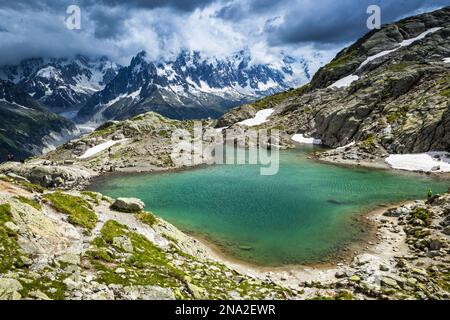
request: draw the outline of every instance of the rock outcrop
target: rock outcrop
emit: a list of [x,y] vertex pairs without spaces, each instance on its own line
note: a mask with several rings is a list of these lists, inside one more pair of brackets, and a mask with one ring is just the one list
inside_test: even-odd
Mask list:
[[358,255],[351,261],[338,264],[336,268],[304,271],[289,271],[263,272],[246,267],[242,270],[212,258],[210,251],[196,240],[184,234],[173,226],[147,212],[123,213],[110,208],[114,200],[93,192],[53,192],[2,179],[0,181],[0,299],[94,299],[99,300],[110,299],[340,299],[446,299],[450,298],[448,273],[450,194],[433,196],[426,201],[417,201],[385,212],[384,216],[376,216],[378,244],[371,249]]
[[53,165],[49,162],[41,161],[40,160],[32,163],[7,162],[0,165],[0,174],[5,174],[14,180],[23,179],[37,185],[48,188],[59,188],[63,189],[76,188],[80,188],[87,183],[93,174],[87,169],[73,166],[63,165]]
[[119,198],[114,201],[114,202],[111,207],[113,209],[122,212],[134,213],[143,211],[145,207],[145,205],[140,199],[132,198]]
[[[287,145],[291,145],[290,136],[299,133],[322,140],[324,145],[334,148],[345,146],[352,142],[356,143],[349,151],[364,158],[381,157],[389,153],[415,153],[435,150],[450,151],[449,127],[450,101],[450,64],[446,60],[450,55],[450,6],[437,11],[409,18],[371,32],[337,55],[335,59],[319,70],[309,85],[277,96],[269,97],[245,109],[268,107],[276,109],[262,128],[275,128],[285,133],[283,142]],[[242,120],[243,108],[236,108],[219,120],[221,126],[230,124],[228,119]],[[333,83],[351,75],[356,77],[340,87],[334,87]]]
[[[258,280],[241,273],[211,258],[207,249],[197,241],[185,235],[171,225],[147,212],[124,213],[109,209],[114,200],[92,192],[51,192],[39,189],[34,190],[17,183],[0,180],[0,299],[150,299],[229,299],[233,298],[248,299],[279,299],[293,296],[295,292],[270,281]],[[137,199],[134,203],[142,205]]]

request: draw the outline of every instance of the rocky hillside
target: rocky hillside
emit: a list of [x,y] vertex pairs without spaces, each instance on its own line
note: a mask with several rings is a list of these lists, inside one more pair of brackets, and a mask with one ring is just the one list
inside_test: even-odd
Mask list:
[[254,269],[246,271],[218,261],[205,246],[149,212],[144,211],[144,203],[137,199],[122,198],[112,199],[97,193],[50,191],[17,175],[0,175],[0,299],[261,299],[335,299],[342,300],[365,299],[449,299],[449,259],[450,195],[435,196],[427,201],[421,201],[385,211],[384,215],[374,217],[377,224],[377,244],[369,243],[366,253],[359,254],[351,262],[341,263],[335,268],[266,272]]
[[[273,109],[268,121],[255,128],[273,128],[281,130],[283,145],[293,146],[292,135],[299,134],[320,139],[324,145],[334,148],[347,146],[318,156],[331,161],[342,158],[358,161],[374,161],[395,153],[438,151],[450,151],[449,122],[450,115],[448,93],[450,89],[450,64],[448,60],[450,53],[449,23],[450,7],[436,11],[406,19],[370,33],[342,52],[329,64],[322,68],[308,85],[295,89],[288,90],[232,110],[216,121],[203,121],[204,127],[213,126],[217,128],[242,126],[238,122],[254,117],[258,110]],[[91,134],[69,143],[46,155],[44,159],[58,163],[70,162],[93,170],[98,174],[105,171],[118,170],[156,170],[175,167],[170,157],[172,132],[178,128],[192,130],[193,122],[170,120],[154,113],[146,113],[127,120],[108,122]],[[134,79],[136,84],[146,83],[145,74],[158,72],[143,58],[135,58],[137,72]],[[83,157],[87,150],[111,141],[113,145],[110,153],[105,149],[98,153]],[[350,58],[342,58],[351,51]],[[139,99],[137,95],[129,99]],[[147,67],[142,70],[143,62]]]
[[274,112],[263,126],[281,129],[285,136],[285,144],[292,144],[290,137],[294,134],[299,134],[320,139],[324,145],[335,148],[355,143],[353,147],[347,149],[355,159],[363,159],[375,156],[384,156],[390,153],[426,152],[432,150],[450,152],[450,7],[406,19],[371,32],[338,54],[334,60],[319,70],[307,86],[262,100],[255,104],[243,106],[232,111],[219,120],[217,127],[230,126],[255,114],[257,110],[274,107]]
[[136,199],[111,199],[100,194],[88,192],[51,192],[30,183],[23,179],[14,181],[6,176],[0,176],[0,300],[9,299],[193,299],[285,299],[295,295],[296,291],[289,290],[268,280],[261,281],[242,274],[216,261],[209,259],[206,249],[195,240],[185,235],[169,224],[144,211],[143,203]]
[[19,87],[10,82],[0,80],[0,162],[5,161],[8,154],[14,155],[16,160],[20,160],[33,155],[37,155],[51,148],[56,144],[60,144],[74,137],[78,132],[74,125],[65,119],[47,110]]
[[94,95],[80,111],[78,115],[79,121],[87,121],[102,122],[106,120],[122,120],[149,111],[154,111],[171,118],[178,119],[184,119],[216,117],[233,107],[243,103],[287,89],[309,81],[311,76],[321,64],[320,57],[314,62],[303,59],[295,59],[289,56],[282,57],[279,66],[254,63],[249,50],[243,50],[225,59],[220,59],[212,57],[204,57],[198,52],[183,51],[172,61],[151,61],[146,52],[141,52],[132,59],[129,66],[120,70],[119,74],[100,92]]
[[[195,121],[189,120],[182,121],[169,119],[153,112],[149,112],[124,121],[110,121],[104,124],[91,133],[87,134],[63,144],[41,156],[25,160],[24,163],[10,162],[0,165],[0,173],[10,173],[24,177],[33,183],[52,188],[73,189],[80,189],[87,184],[92,177],[108,172],[133,172],[140,171],[147,172],[179,168],[181,166],[173,162],[171,155],[173,148],[172,134],[177,130],[186,130],[192,133]],[[213,128],[214,120],[203,121],[204,128],[216,132]]]
[[74,58],[52,58],[48,59],[38,58],[28,59],[23,61],[18,65],[4,66],[0,66],[0,79],[11,81],[17,85],[39,102],[53,112],[60,113],[79,109],[87,100],[91,96],[96,92],[104,88],[107,83],[116,75],[120,67],[116,64],[105,57],[93,58],[93,59],[79,55]]

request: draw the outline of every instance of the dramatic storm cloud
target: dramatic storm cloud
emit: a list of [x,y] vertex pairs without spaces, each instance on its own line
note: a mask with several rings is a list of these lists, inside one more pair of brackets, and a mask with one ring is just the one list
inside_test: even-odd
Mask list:
[[272,44],[284,44],[288,43],[297,44],[301,43],[332,44],[338,44],[351,41],[365,34],[367,30],[365,27],[368,15],[365,9],[372,5],[378,5],[381,9],[382,23],[388,23],[404,17],[450,4],[449,0],[426,1],[420,0],[342,0],[338,1],[332,0],[305,0],[301,1],[295,1],[299,4],[292,7],[284,17],[283,23],[275,30],[269,38]]
[[[129,1],[109,0],[20,0],[14,1],[0,0],[0,64],[16,63],[25,58],[40,56],[71,56],[79,53],[89,55],[107,55],[121,63],[127,63],[132,56],[141,50],[146,50],[152,59],[167,59],[184,49],[201,51],[207,55],[224,56],[244,48],[249,48],[256,62],[273,62],[282,51],[294,56],[320,54],[329,56],[368,31],[366,27],[367,7],[372,4],[381,6],[383,24],[406,16],[439,8],[450,4],[450,0],[289,0],[282,1],[264,0],[133,0]],[[67,7],[74,4],[81,8],[81,30],[68,30],[64,22]]]

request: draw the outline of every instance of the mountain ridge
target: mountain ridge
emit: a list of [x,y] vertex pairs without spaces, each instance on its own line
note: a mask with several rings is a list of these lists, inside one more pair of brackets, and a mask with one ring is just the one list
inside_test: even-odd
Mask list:
[[6,155],[11,154],[18,160],[24,159],[30,156],[38,155],[76,136],[78,131],[73,123],[49,111],[25,92],[19,87],[11,82],[0,80],[0,156],[2,160],[6,160]]
[[92,59],[81,55],[77,55],[73,58],[33,58],[24,60],[18,65],[0,67],[0,79],[8,80],[16,84],[50,110],[58,113],[70,111],[78,108],[85,103],[90,96],[95,92],[101,90],[115,75],[120,68],[120,66],[114,63],[104,56]]
[[283,67],[279,68],[269,65],[251,63],[252,58],[249,51],[242,50],[227,58],[221,59],[208,57],[204,58],[199,52],[182,51],[174,60],[163,63],[151,61],[143,50],[133,58],[129,66],[122,69],[114,80],[106,86],[104,90],[95,94],[80,111],[78,115],[79,121],[88,121],[96,116],[105,120],[120,120],[149,111],[155,111],[169,117],[178,119],[216,117],[233,106],[284,90],[299,83],[308,81],[310,76],[310,65],[305,59],[297,60],[288,56],[283,57]]
[[273,108],[274,112],[261,127],[281,129],[284,135],[284,144],[293,145],[292,135],[297,134],[318,139],[325,145],[332,148],[342,147],[353,144],[347,151],[329,152],[329,159],[337,159],[343,157],[359,162],[367,160],[371,162],[395,153],[416,153],[432,151],[450,151],[450,93],[450,38],[450,6],[433,12],[407,18],[395,23],[384,26],[379,30],[370,32],[349,47],[342,50],[331,62],[320,69],[313,78],[310,84],[283,94],[266,98],[255,104],[248,105],[232,110],[219,120],[217,127],[230,126],[245,119],[260,109]]

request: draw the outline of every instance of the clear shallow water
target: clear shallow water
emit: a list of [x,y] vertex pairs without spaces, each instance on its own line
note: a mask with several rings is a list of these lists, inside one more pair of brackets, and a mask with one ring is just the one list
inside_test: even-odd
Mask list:
[[278,265],[323,262],[343,247],[363,236],[360,225],[356,224],[353,218],[379,205],[412,199],[424,198],[430,187],[435,193],[446,191],[450,181],[406,173],[402,173],[380,170],[354,169],[322,164],[306,159],[306,151],[312,150],[307,147],[302,150],[280,152],[280,169],[278,175],[261,177],[258,165],[220,165],[172,173],[123,175],[109,176],[98,181],[90,188],[113,197],[125,196],[141,198],[147,205],[147,209],[185,231],[204,236],[213,241],[235,258],[263,265]]

